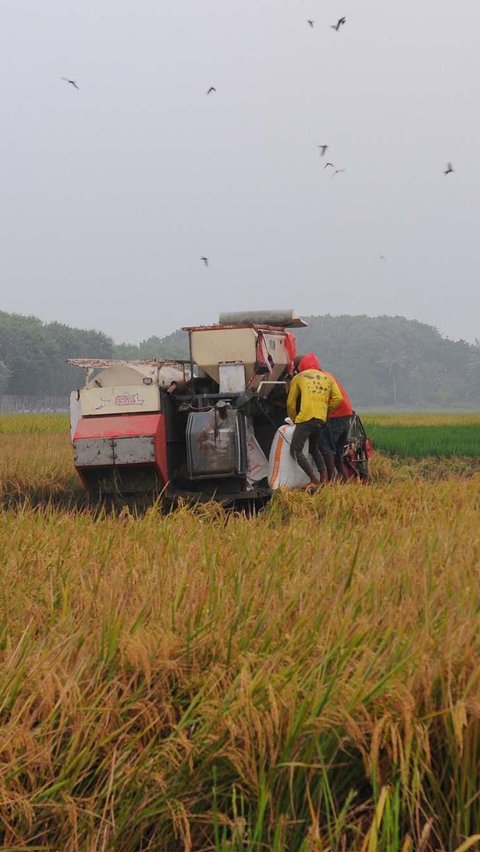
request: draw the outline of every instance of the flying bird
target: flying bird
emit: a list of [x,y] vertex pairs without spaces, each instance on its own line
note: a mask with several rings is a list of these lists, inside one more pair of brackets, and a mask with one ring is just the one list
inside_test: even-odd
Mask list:
[[199,259],[204,262],[205,267],[209,266],[208,265],[208,258],[204,256],[203,256]]
[[335,170],[332,176],[333,178],[336,174],[341,173],[342,173],[346,171],[346,169],[338,169],[336,170]]
[[214,86],[210,86],[206,94],[208,95],[213,92],[216,92],[216,88]]
[[445,176],[449,174],[454,172],[454,169],[451,162],[449,162],[448,161],[446,170],[444,170],[444,174]]
[[320,150],[320,155],[322,158],[325,154],[329,146],[327,145],[318,145],[318,147]]
[[386,261],[386,257],[384,255],[380,254],[379,257],[380,260]]
[[61,77],[61,79],[72,85],[74,88],[78,90],[79,88],[79,87],[75,81],[71,79],[67,78]]
[[314,26],[314,22],[315,24],[314,20],[308,19],[307,22],[312,29]]
[[346,22],[346,17],[342,17],[339,19],[338,20],[336,25],[331,25],[331,29],[332,28],[338,32],[341,26],[345,24]]
[[327,162],[324,167],[325,170],[328,166],[329,167],[335,168],[334,164],[330,162]]

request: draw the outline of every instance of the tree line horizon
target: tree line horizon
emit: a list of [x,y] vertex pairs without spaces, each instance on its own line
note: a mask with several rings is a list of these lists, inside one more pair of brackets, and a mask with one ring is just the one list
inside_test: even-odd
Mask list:
[[[450,340],[431,325],[400,316],[328,315],[305,317],[309,327],[295,331],[299,352],[315,351],[323,368],[335,374],[348,391],[356,407],[367,406],[465,408],[480,408],[480,341]],[[181,329],[163,337],[153,335],[138,344],[118,343],[101,331],[79,329],[56,322],[46,323],[35,317],[0,312],[0,394],[61,395],[83,385],[84,371],[73,369],[65,363],[67,358],[188,358],[188,336]]]

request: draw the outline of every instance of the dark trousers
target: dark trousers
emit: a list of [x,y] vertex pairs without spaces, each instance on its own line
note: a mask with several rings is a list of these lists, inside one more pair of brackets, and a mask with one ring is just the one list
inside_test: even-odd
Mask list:
[[319,447],[319,441],[322,430],[325,425],[324,421],[317,419],[313,419],[296,425],[292,438],[290,450],[291,454],[298,464],[311,480],[319,479],[303,452],[304,443],[308,440],[309,444],[309,451],[314,460],[319,474],[326,473],[325,463]]

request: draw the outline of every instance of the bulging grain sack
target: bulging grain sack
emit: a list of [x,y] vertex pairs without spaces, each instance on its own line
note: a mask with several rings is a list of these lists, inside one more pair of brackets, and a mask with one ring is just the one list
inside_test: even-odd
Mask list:
[[[295,426],[285,422],[277,431],[270,451],[268,481],[271,489],[275,490],[281,487],[290,488],[299,488],[305,485],[310,481],[308,476],[299,466],[290,453],[290,448]],[[315,470],[315,464],[308,451],[308,441],[303,450]]]

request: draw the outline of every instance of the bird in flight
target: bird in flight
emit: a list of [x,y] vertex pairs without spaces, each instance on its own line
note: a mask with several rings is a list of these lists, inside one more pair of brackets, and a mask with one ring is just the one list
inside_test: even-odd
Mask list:
[[454,169],[451,162],[449,162],[448,161],[446,170],[444,170],[444,174],[445,176],[449,174],[454,172]]
[[208,258],[204,256],[203,256],[199,259],[202,261],[203,261],[205,266],[207,267],[208,265]]
[[330,162],[327,162],[324,167],[325,170],[328,166],[329,167],[335,168],[334,164]]
[[212,93],[212,92],[216,92],[216,88],[214,86],[210,86],[206,94],[208,95]]
[[342,17],[340,18],[339,18],[336,25],[331,25],[331,29],[332,28],[338,32],[341,26],[345,24],[346,22],[346,17]]
[[379,257],[380,260],[386,261],[386,257],[384,255],[380,254]]
[[67,78],[61,77],[61,79],[72,85],[74,88],[78,90],[79,88],[79,87],[75,81],[71,79]]
[[332,176],[333,177],[337,174],[342,173],[346,171],[346,169],[339,169],[335,170]]
[[320,155],[322,158],[325,154],[329,146],[327,145],[318,145],[318,147],[320,150]]
[[315,24],[314,20],[308,19],[307,22],[312,29],[314,26],[314,22]]

